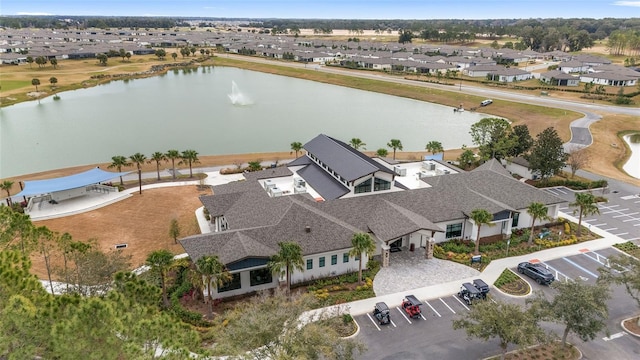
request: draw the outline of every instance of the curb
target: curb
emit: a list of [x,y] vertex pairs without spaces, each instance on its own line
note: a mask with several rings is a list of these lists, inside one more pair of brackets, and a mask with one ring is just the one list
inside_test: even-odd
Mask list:
[[355,325],[356,325],[356,329],[355,333],[346,337],[341,337],[341,339],[345,339],[346,340],[354,338],[358,335],[360,331],[360,327],[356,320],[352,316],[352,320]]
[[639,316],[635,316],[633,317],[628,318],[621,320],[620,324],[623,330],[627,333],[637,338],[640,338],[640,334],[635,334],[637,333],[632,332],[625,327],[624,323],[629,320],[635,319]]

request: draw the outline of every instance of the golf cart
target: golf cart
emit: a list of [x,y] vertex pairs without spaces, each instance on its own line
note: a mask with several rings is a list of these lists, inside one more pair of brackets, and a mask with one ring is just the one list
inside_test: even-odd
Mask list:
[[457,295],[467,303],[467,305],[471,305],[474,300],[482,298],[481,291],[476,288],[473,284],[469,283],[463,283],[460,290]]
[[473,280],[473,284],[480,292],[480,296],[482,299],[486,299],[486,297],[489,292],[489,287],[483,280],[479,279],[475,279]]
[[403,301],[402,303],[402,307],[407,314],[411,317],[413,318],[417,318],[421,316],[421,312],[420,305],[423,305],[422,304],[415,296],[411,295],[407,295]]
[[388,307],[386,303],[382,302],[379,302],[375,304],[373,315],[378,321],[380,325],[390,324],[390,312]]

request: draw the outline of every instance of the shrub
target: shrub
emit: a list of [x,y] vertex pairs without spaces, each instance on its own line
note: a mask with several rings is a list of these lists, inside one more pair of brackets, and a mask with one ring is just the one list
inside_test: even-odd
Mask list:
[[501,274],[494,284],[497,288],[500,288],[514,281],[520,280],[519,279],[519,277],[509,269],[505,269]]

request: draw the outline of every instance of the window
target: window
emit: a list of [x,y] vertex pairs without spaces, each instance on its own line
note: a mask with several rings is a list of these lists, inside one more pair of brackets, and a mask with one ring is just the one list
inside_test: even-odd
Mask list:
[[459,223],[455,224],[451,224],[447,225],[446,232],[446,237],[447,239],[452,238],[458,238],[462,236],[462,223]]
[[230,282],[226,283],[225,285],[218,288],[218,293],[240,289],[241,287],[241,282],[240,273],[234,273]]
[[512,216],[512,227],[516,227],[518,226],[519,216],[520,213],[513,213]]
[[262,269],[254,270],[250,271],[250,286],[255,286],[263,284],[267,284],[272,282],[272,275],[271,270],[270,272],[268,268],[266,268]]
[[391,184],[390,182],[383,179],[375,178],[374,185],[374,191],[389,190],[391,186]]
[[319,260],[319,267],[324,267],[325,265],[325,257],[320,257]]
[[372,183],[371,179],[369,179],[355,186],[354,193],[356,194],[360,193],[371,192],[371,183]]
[[348,263],[349,261],[349,253],[343,253],[343,263]]
[[331,265],[336,265],[337,263],[337,255],[332,255],[331,258]]
[[313,259],[307,259],[307,270],[309,270],[313,269]]

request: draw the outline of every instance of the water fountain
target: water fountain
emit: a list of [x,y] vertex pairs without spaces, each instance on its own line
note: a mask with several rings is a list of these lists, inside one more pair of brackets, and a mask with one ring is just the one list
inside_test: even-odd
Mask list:
[[236,81],[232,81],[232,90],[230,94],[228,94],[229,99],[230,99],[232,104],[234,105],[238,105],[243,106],[252,104],[252,100],[249,97],[242,93],[235,82]]

